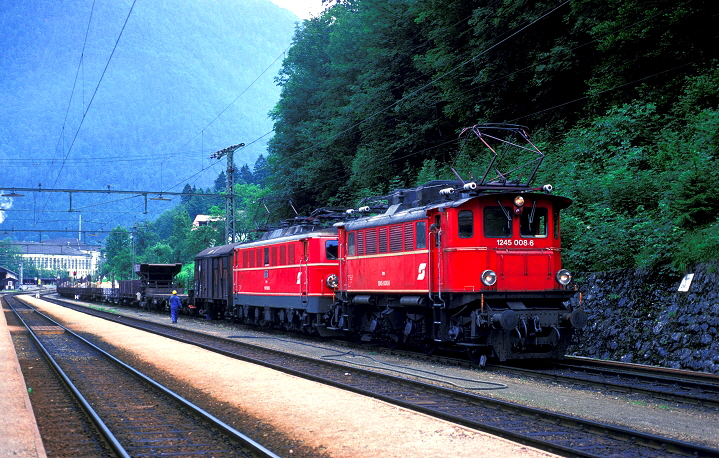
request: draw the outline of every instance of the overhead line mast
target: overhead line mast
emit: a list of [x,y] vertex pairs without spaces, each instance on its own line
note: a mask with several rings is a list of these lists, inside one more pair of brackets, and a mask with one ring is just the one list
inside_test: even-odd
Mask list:
[[227,155],[226,178],[226,206],[225,229],[225,237],[226,243],[235,243],[237,236],[235,221],[234,183],[234,164],[233,155],[236,150],[245,146],[244,142],[221,149],[213,154],[209,157],[219,159]]

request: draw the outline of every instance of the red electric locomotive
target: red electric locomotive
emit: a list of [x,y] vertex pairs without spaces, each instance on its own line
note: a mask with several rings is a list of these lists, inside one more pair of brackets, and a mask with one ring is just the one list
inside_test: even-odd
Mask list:
[[[413,342],[429,350],[442,343],[463,347],[483,365],[489,356],[501,360],[531,358],[561,358],[576,331],[586,325],[586,316],[581,308],[573,308],[569,300],[576,294],[569,285],[572,275],[561,267],[560,211],[572,202],[568,199],[550,194],[552,186],[532,187],[530,183],[544,155],[530,143],[524,127],[512,125],[486,125],[469,128],[464,133],[473,133],[492,152],[485,177],[477,181],[434,181],[413,190],[399,190],[385,197],[387,209],[383,213],[337,224],[340,250],[339,285],[329,318],[328,329],[360,334],[363,340],[380,340],[390,343]],[[504,148],[516,148],[534,155],[527,161],[500,150],[495,143]],[[524,168],[530,167],[525,179],[511,179]],[[490,170],[496,170],[497,177],[487,180]],[[512,136],[526,141],[520,145]],[[511,169],[500,173],[502,165]]]
[[322,321],[334,300],[334,291],[337,285],[338,257],[337,229],[333,227],[324,228],[320,225],[299,224],[268,232],[261,240],[237,245],[234,249],[234,288],[233,292],[234,316],[238,321],[264,326],[278,326],[285,329],[310,333],[315,332],[315,325]]

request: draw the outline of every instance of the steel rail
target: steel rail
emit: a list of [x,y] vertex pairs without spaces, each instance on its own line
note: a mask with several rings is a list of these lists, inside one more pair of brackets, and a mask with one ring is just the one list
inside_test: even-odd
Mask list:
[[73,396],[95,426],[102,437],[107,443],[116,455],[129,458],[131,455],[127,452],[97,413],[88,402],[79,390],[62,369],[27,323],[16,309],[15,305],[11,304],[9,300],[6,303],[26,329],[32,339],[50,366]]
[[[252,439],[238,431],[219,419],[151,378],[95,345],[91,342],[34,308],[35,312],[55,325],[64,329],[66,333],[71,335],[97,351],[122,368],[130,372],[180,404],[222,432],[227,436],[251,450],[254,455],[259,457],[276,458],[280,457]],[[53,364],[66,380],[71,383],[54,360]],[[116,444],[120,449],[123,456],[130,456],[115,439]],[[94,417],[104,425],[97,414],[92,410]],[[108,427],[104,426],[104,431],[111,435]],[[35,335],[36,342],[44,349]],[[88,403],[82,398],[83,402],[91,409]],[[75,390],[80,396],[79,391]],[[28,327],[29,331],[34,334]]]
[[677,381],[690,381],[696,383],[703,383],[708,381],[719,385],[719,374],[714,374],[703,372],[646,365],[642,364],[603,360],[592,358],[573,356],[566,356],[563,361],[568,362],[585,367],[598,367],[603,369],[607,367],[614,368],[618,368],[624,371],[637,371],[643,375],[650,374],[660,374],[663,379],[670,379],[666,376],[675,376]]
[[636,393],[659,399],[706,407],[719,407],[719,375],[625,363],[610,361],[606,361],[587,358],[568,357],[563,360],[552,363],[553,368],[522,367],[515,365],[489,365],[489,371],[493,369],[540,378],[590,386],[596,386],[615,391]]

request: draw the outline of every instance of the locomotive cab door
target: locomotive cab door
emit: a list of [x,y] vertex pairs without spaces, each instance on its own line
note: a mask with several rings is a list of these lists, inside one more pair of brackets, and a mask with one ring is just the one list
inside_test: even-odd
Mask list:
[[308,268],[310,254],[309,239],[302,239],[302,256],[300,262],[300,270],[297,279],[301,301],[301,308],[306,309],[308,305],[308,301],[309,267]]
[[438,212],[432,212],[428,214],[428,224],[429,224],[427,240],[427,246],[429,253],[429,262],[427,267],[428,271],[427,273],[430,280],[429,287],[430,294],[435,298],[435,302],[441,301],[443,281],[444,281],[442,271],[444,263],[442,248],[443,230],[443,225],[444,209],[439,209]]
[[429,296],[432,300],[431,305],[432,309],[431,316],[431,337],[434,342],[442,342],[448,340],[448,311],[442,293],[444,277],[442,272],[444,264],[442,249],[443,227],[444,209],[441,208],[436,211],[428,212],[427,217],[427,236],[428,262],[426,275],[429,280],[428,285]]

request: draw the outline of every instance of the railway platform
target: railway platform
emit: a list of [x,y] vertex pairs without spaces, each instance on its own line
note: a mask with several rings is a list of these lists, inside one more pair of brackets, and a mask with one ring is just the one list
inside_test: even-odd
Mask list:
[[0,438],[0,457],[47,457],[40,435],[14,345],[12,341],[10,330],[6,319],[5,312],[0,315],[0,378]]

